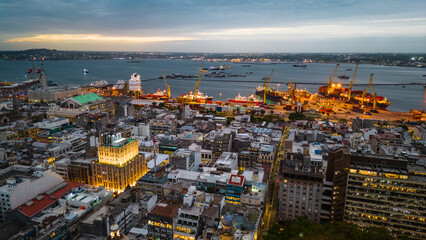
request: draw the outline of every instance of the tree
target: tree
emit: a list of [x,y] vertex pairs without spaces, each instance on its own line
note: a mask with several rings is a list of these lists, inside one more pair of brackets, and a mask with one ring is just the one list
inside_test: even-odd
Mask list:
[[288,117],[290,121],[302,120],[306,120],[307,118],[305,117],[307,116],[301,113],[296,113],[296,112],[294,113],[290,113]]
[[370,227],[364,230],[359,228],[355,225],[344,222],[329,223],[321,224],[312,224],[307,216],[300,216],[293,221],[285,224],[280,232],[280,226],[274,225],[269,229],[265,235],[264,239],[270,240],[275,239],[280,240],[294,240],[298,239],[317,240],[368,240],[372,239],[377,240],[395,240],[395,238],[391,235],[387,229],[383,228]]
[[235,117],[227,117],[227,126],[229,126],[231,122],[235,120]]

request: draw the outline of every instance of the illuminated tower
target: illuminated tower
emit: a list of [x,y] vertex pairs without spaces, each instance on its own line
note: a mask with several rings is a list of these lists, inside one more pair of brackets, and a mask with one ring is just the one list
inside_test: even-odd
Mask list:
[[98,161],[92,164],[92,185],[97,186],[104,186],[107,190],[117,192],[119,193],[125,190],[126,186],[134,186],[137,180],[144,175],[148,171],[144,155],[140,155],[138,149],[138,142],[134,139],[123,138],[120,133],[116,134],[101,134],[100,139],[100,143],[98,149]]

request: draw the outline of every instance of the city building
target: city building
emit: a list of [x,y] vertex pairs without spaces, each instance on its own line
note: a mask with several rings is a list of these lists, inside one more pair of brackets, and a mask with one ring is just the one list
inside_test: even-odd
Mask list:
[[175,202],[168,202],[163,200],[158,203],[151,211],[148,215],[148,237],[154,239],[171,240],[175,239],[174,238],[173,232],[175,228],[175,218],[178,213],[178,211],[182,204],[182,200]]
[[83,89],[79,87],[75,88],[53,86],[53,87],[34,89],[35,90],[32,89],[28,90],[28,100],[30,103],[35,102],[56,102],[59,100],[69,98],[78,95],[82,94],[83,90]]
[[231,175],[227,183],[226,193],[225,194],[226,198],[226,202],[232,204],[241,204],[241,196],[243,189],[245,177],[243,176],[235,175]]
[[322,196],[323,173],[321,169],[323,165],[314,164],[301,153],[287,153],[286,158],[280,163],[284,166],[281,167],[280,176],[278,198],[277,219],[281,221],[290,221],[300,216],[306,215],[314,223],[320,223],[321,204]]
[[422,125],[417,125],[414,130],[414,137],[418,140],[422,141],[426,141],[426,124],[420,124]]
[[77,115],[85,113],[98,114],[107,111],[112,114],[114,110],[113,104],[108,100],[101,97],[94,93],[90,94],[72,97],[62,101],[59,105],[55,104],[51,104],[51,106],[47,112],[48,118],[57,117],[65,117],[70,119],[70,122],[74,122]]
[[386,145],[384,146],[389,146],[398,147],[403,145],[403,139],[401,135],[401,134],[388,131],[386,132],[377,134],[376,136],[371,139],[370,138],[370,143],[373,150],[377,155],[378,152],[379,154],[380,146]]
[[160,114],[156,116],[156,118],[151,119],[149,123],[150,130],[152,134],[164,133],[169,134],[175,134],[176,132],[176,116],[171,114],[170,115],[165,113],[164,114]]
[[180,239],[193,240],[197,239],[197,238],[200,233],[202,229],[201,222],[201,216],[204,209],[202,206],[198,206],[194,204],[197,196],[196,190],[195,186],[191,186],[188,190],[183,199],[183,205],[179,208],[177,216],[175,221],[176,223],[173,229],[173,239]]
[[423,166],[413,166],[407,165],[407,161],[403,159],[387,158],[377,158],[369,156],[352,156],[348,175],[346,201],[345,204],[345,221],[364,227],[374,226],[375,227],[384,227],[399,235],[406,235],[412,238],[419,239],[426,239],[426,216],[423,203],[426,201],[426,178],[424,175],[426,168]]
[[0,187],[0,220],[4,221],[6,212],[19,206],[27,202],[41,194],[57,186],[63,182],[63,179],[57,174],[49,169],[47,170],[41,169],[33,172],[32,176],[26,177],[19,177],[19,175],[14,177],[8,178],[6,185]]
[[215,135],[214,140],[212,146],[213,158],[215,162],[220,156],[221,156],[223,152],[227,152],[231,151],[232,145],[232,133],[229,131],[223,131]]
[[137,140],[133,139],[123,138],[120,133],[116,134],[101,134],[98,150],[98,160],[92,164],[92,172],[93,176],[92,185],[97,186],[103,186],[108,190],[120,192],[124,191],[127,186],[132,186],[136,185],[136,181],[148,172],[148,170],[144,155],[139,153]]

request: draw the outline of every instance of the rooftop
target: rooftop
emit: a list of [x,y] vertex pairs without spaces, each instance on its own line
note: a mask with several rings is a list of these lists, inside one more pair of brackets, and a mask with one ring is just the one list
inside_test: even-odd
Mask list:
[[173,218],[176,214],[178,210],[182,204],[182,201],[179,201],[171,204],[165,201],[161,201],[154,207],[150,213],[150,214],[163,217],[169,218]]
[[95,93],[91,93],[93,94],[90,94],[78,96],[73,97],[73,99],[77,101],[81,104],[83,105],[96,100],[102,100],[103,98],[99,96]]
[[[60,184],[56,187],[50,190],[49,190],[45,193],[40,195],[28,202],[24,204],[17,208],[17,210],[21,212],[23,214],[28,217],[31,217],[41,211],[55,202],[73,188],[82,185],[81,183],[77,183],[69,182],[67,181]],[[55,192],[51,193],[49,193],[53,191]],[[55,189],[58,188],[60,189]]]

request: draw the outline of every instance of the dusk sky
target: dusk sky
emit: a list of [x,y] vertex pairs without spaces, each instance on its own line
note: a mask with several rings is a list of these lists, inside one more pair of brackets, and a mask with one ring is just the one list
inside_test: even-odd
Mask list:
[[0,50],[19,50],[33,48],[52,48],[60,50],[160,51],[211,52],[426,52],[426,0],[397,1],[351,0],[318,0],[246,1],[148,0],[13,0],[0,0]]

